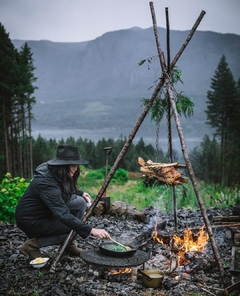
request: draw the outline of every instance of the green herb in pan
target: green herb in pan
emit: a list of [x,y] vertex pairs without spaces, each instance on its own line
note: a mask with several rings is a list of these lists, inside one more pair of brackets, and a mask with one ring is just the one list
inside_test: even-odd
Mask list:
[[126,250],[125,248],[119,245],[115,245],[111,244],[109,245],[105,244],[107,245],[103,245],[104,248],[109,250],[121,252],[125,252]]

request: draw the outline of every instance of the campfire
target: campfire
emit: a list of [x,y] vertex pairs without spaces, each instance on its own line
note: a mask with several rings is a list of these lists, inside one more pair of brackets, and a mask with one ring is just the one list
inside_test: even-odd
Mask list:
[[113,275],[122,274],[128,273],[129,275],[132,271],[132,269],[130,268],[126,268],[124,269],[113,270],[111,268],[110,271]]
[[192,257],[197,258],[198,258],[200,253],[201,254],[204,250],[206,245],[207,245],[209,237],[207,233],[205,231],[203,225],[200,229],[195,235],[190,228],[189,228],[185,230],[183,235],[181,236],[174,234],[171,239],[163,237],[158,236],[157,225],[156,223],[153,235],[153,240],[161,244],[166,244],[171,248],[171,252],[175,255],[177,256],[178,262],[178,266],[181,266],[189,262],[192,258]]
[[111,268],[107,270],[109,271],[108,272],[106,278],[111,282],[118,282],[127,281],[131,279],[132,273],[132,269],[130,268],[119,268],[115,269]]

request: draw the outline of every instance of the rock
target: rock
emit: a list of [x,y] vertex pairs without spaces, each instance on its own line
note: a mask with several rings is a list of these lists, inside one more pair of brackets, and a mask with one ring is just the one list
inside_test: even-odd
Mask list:
[[95,215],[100,215],[104,214],[105,211],[104,202],[99,201],[97,205],[96,206],[93,211]]
[[[58,251],[58,246],[52,246],[41,249],[49,254],[50,260],[49,264],[40,269],[35,269],[30,266],[30,259],[19,253],[19,249],[27,237],[12,223],[0,223],[0,267],[1,271],[0,284],[0,295],[73,295],[95,295],[144,296],[153,295],[160,296],[199,295],[203,296],[214,295],[225,295],[218,269],[216,264],[211,264],[215,260],[210,242],[205,249],[207,258],[202,270],[192,273],[172,271],[169,275],[171,251],[168,245],[158,244],[151,239],[156,221],[158,221],[158,233],[169,235],[175,231],[174,224],[174,217],[172,212],[164,213],[152,207],[139,211],[132,205],[128,206],[121,202],[115,202],[111,214],[92,215],[87,221],[95,228],[100,226],[105,228],[110,234],[126,244],[133,241],[138,249],[149,253],[150,258],[145,264],[146,269],[159,269],[165,272],[163,287],[156,289],[144,288],[141,276],[134,271],[131,279],[118,282],[109,282],[104,275],[110,271],[98,266],[89,266],[79,257],[70,257],[65,253],[58,262],[54,273],[50,273],[50,266]],[[186,210],[177,210],[179,232],[190,224],[197,228],[203,226],[203,219],[200,211]],[[231,258],[232,239],[227,238],[227,230],[223,227],[214,231],[215,239],[222,259]],[[99,240],[90,236],[86,239],[81,239],[78,235],[75,240],[78,247],[86,250],[94,248],[98,250]],[[223,210],[212,208],[207,211],[211,216],[230,215],[229,210]],[[226,276],[229,280],[233,279],[228,266],[225,270]],[[145,223],[144,218],[148,219],[149,223]],[[235,283],[239,280],[236,274]],[[88,268],[88,281],[86,278]],[[143,268],[139,266],[133,268]]]
[[115,201],[115,203],[114,201],[110,207],[109,212],[109,214],[120,217],[124,215],[126,213],[127,209],[127,205],[121,201]]

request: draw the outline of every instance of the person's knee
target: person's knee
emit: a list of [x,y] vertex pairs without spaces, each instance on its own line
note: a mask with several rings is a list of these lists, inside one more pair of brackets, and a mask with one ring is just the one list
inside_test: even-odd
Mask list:
[[86,204],[87,206],[86,201],[82,196],[77,196],[77,204],[79,208],[83,208],[86,209]]
[[85,199],[81,196],[74,194],[71,198],[68,204],[68,206],[72,214],[79,217],[79,213],[81,217],[82,215],[83,217],[84,212],[85,214],[87,204],[86,203]]

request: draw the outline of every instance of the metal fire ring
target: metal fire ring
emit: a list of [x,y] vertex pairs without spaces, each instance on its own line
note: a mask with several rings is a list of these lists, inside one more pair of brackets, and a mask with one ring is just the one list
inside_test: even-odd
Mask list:
[[103,254],[97,249],[91,249],[89,250],[83,251],[80,255],[80,256],[87,264],[86,277],[88,280],[88,274],[89,264],[90,264],[103,267],[116,267],[120,268],[133,267],[138,266],[145,263],[146,261],[150,259],[149,254],[143,251],[137,250],[136,253],[129,257],[118,258],[107,256]]

